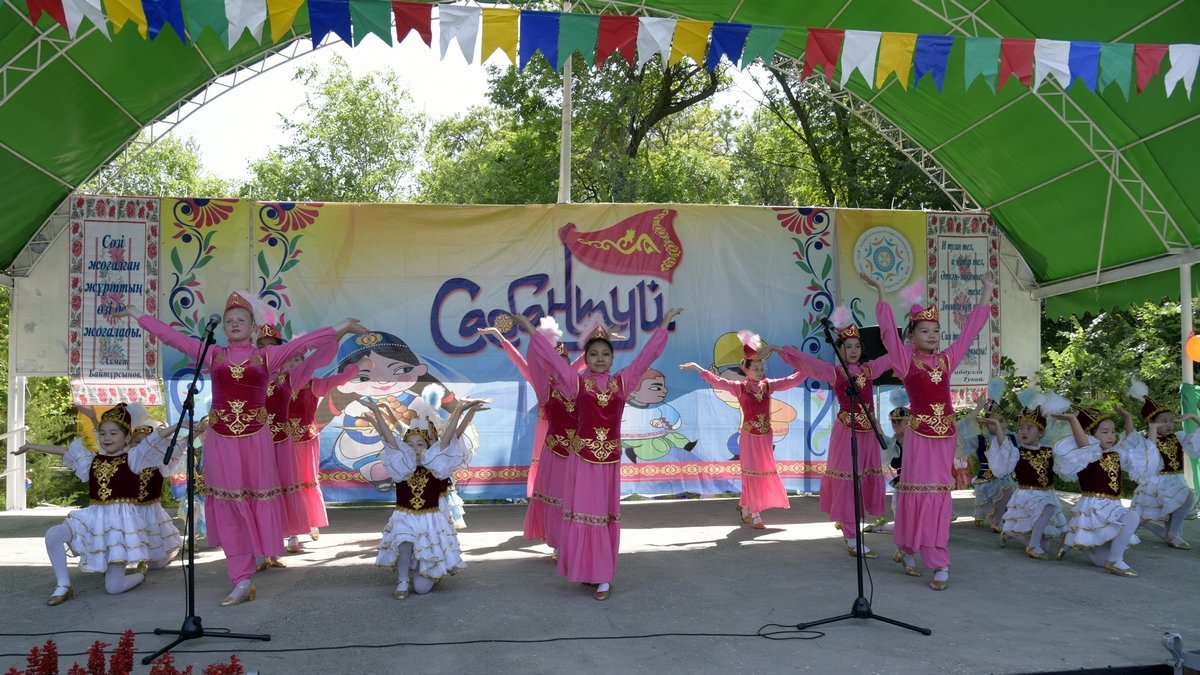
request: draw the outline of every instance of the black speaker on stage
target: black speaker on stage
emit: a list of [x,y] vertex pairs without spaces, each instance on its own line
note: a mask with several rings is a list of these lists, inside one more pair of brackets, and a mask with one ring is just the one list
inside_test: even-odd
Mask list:
[[[859,330],[863,352],[860,360],[864,362],[881,357],[887,353],[882,340],[879,326],[861,326]],[[890,371],[886,374],[875,380],[875,385],[900,385],[901,381],[894,371]]]

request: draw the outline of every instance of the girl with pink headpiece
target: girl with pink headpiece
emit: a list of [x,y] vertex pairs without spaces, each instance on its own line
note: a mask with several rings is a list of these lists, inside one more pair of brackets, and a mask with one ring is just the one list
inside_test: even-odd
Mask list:
[[876,312],[882,338],[894,370],[903,382],[910,400],[909,426],[905,433],[903,472],[897,485],[898,495],[894,537],[901,554],[905,573],[911,576],[921,576],[914,557],[919,552],[924,564],[935,569],[930,588],[943,591],[948,585],[950,558],[948,550],[949,526],[953,518],[951,492],[954,486],[953,461],[957,445],[955,416],[950,389],[951,376],[990,317],[994,288],[990,277],[985,274],[980,301],[970,313],[957,338],[947,349],[941,351],[941,327],[936,303],[925,307],[913,303],[906,332],[907,342],[901,342],[892,310],[887,301],[882,283],[868,274],[860,274],[864,282],[876,289],[878,296]]
[[[886,490],[881,459],[881,446],[871,421],[875,416],[873,382],[893,368],[890,354],[865,362],[861,361],[863,350],[858,326],[849,321],[849,311],[834,311],[833,326],[845,325],[837,331],[834,346],[847,364],[865,408],[855,409],[847,392],[849,384],[841,365],[816,359],[793,347],[782,348],[781,356],[788,364],[799,371],[805,371],[814,379],[829,383],[839,405],[829,444],[826,472],[822,477],[819,498],[821,512],[827,513],[842,532],[848,554],[852,557],[857,555],[853,474],[855,470],[851,449],[851,434],[856,440],[863,514],[882,516],[886,510]],[[875,558],[876,554],[863,544],[864,557]]]
[[581,374],[576,372],[559,356],[547,335],[539,331],[532,338],[531,348],[536,356],[551,367],[565,395],[575,400],[578,418],[564,484],[563,521],[559,543],[558,574],[574,581],[597,585],[593,597],[597,600],[608,600],[617,564],[620,535],[620,496],[621,422],[628,393],[636,389],[644,372],[664,352],[668,338],[667,327],[682,310],[672,307],[630,365],[614,374],[610,374],[613,357],[611,333],[595,314],[587,328],[584,352],[587,369]]
[[738,335],[743,347],[743,359],[741,368],[745,375],[744,381],[732,381],[721,377],[692,362],[680,365],[680,370],[695,370],[712,389],[723,391],[736,397],[742,413],[738,442],[742,481],[742,490],[737,508],[741,520],[758,530],[766,528],[760,513],[769,508],[790,509],[788,497],[778,472],[774,451],[770,411],[773,393],[785,391],[803,383],[807,375],[799,370],[784,378],[770,379],[764,378],[765,366],[764,361],[777,348],[764,344],[759,335],[741,330]]
[[[223,329],[228,343],[224,346],[214,345],[207,351],[206,362],[198,365],[209,370],[212,381],[212,401],[204,450],[206,495],[205,504],[209,543],[224,548],[228,576],[234,588],[221,602],[221,606],[235,605],[255,599],[254,575],[257,557],[277,557],[282,554],[286,516],[266,404],[268,383],[294,358],[350,332],[365,332],[356,319],[349,318],[332,328],[323,328],[281,345],[259,348],[254,345],[258,325],[264,321],[264,312],[256,297],[243,291],[231,293],[224,307]],[[193,359],[199,358],[204,342],[176,331],[173,327],[129,304],[121,314],[135,319],[142,328]]]

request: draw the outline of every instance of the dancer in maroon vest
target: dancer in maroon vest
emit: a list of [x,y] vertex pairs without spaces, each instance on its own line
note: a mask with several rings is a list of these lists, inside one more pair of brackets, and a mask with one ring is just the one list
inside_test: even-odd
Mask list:
[[1144,527],[1160,538],[1171,548],[1188,550],[1192,547],[1182,538],[1183,522],[1196,503],[1196,494],[1188,485],[1184,475],[1187,457],[1200,457],[1200,427],[1189,434],[1175,428],[1180,421],[1187,420],[1200,423],[1200,416],[1188,414],[1177,417],[1172,411],[1150,398],[1144,384],[1135,380],[1136,393],[1144,401],[1140,412],[1148,426],[1147,433],[1130,476],[1139,483],[1132,498],[1132,509],[1138,513]]

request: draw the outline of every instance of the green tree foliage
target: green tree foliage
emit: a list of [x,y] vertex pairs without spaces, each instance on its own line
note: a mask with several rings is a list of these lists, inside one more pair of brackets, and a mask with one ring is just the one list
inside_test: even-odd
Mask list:
[[405,200],[412,192],[411,177],[424,132],[425,116],[412,110],[412,100],[393,73],[373,73],[355,77],[344,60],[335,56],[327,69],[315,66],[298,69],[294,79],[307,93],[294,118],[281,114],[280,122],[291,141],[251,164],[251,179],[240,188],[241,196],[259,199],[356,202],[392,202]]
[[198,142],[192,137],[179,138],[168,134],[147,147],[150,137],[149,133],[143,129],[137,142],[132,144],[112,166],[119,167],[119,172],[99,174],[80,187],[80,191],[143,196],[174,196],[219,197],[231,195],[235,192],[231,184],[204,171]]

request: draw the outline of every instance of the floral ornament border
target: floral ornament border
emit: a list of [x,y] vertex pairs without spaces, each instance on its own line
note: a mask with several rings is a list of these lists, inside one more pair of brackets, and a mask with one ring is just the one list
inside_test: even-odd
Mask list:
[[128,222],[140,222],[146,226],[145,255],[146,311],[157,311],[158,297],[160,211],[159,198],[79,195],[71,199],[69,222],[69,253],[68,276],[69,291],[68,324],[68,373],[73,399],[78,405],[112,405],[121,401],[157,405],[162,405],[162,393],[158,385],[158,341],[153,335],[144,337],[142,372],[145,385],[104,385],[88,383],[82,380],[82,320],[84,277],[84,222],[90,219],[122,219]]
[[[258,271],[258,297],[277,312],[276,323],[284,337],[290,339],[293,335],[293,327],[285,309],[292,306],[283,275],[299,264],[303,250],[299,248],[303,230],[317,221],[324,203],[270,202],[261,202],[255,205],[255,215],[257,228],[262,235],[257,244],[266,244],[266,248],[260,248],[255,255],[256,266]],[[272,254],[269,260],[267,252]]]

